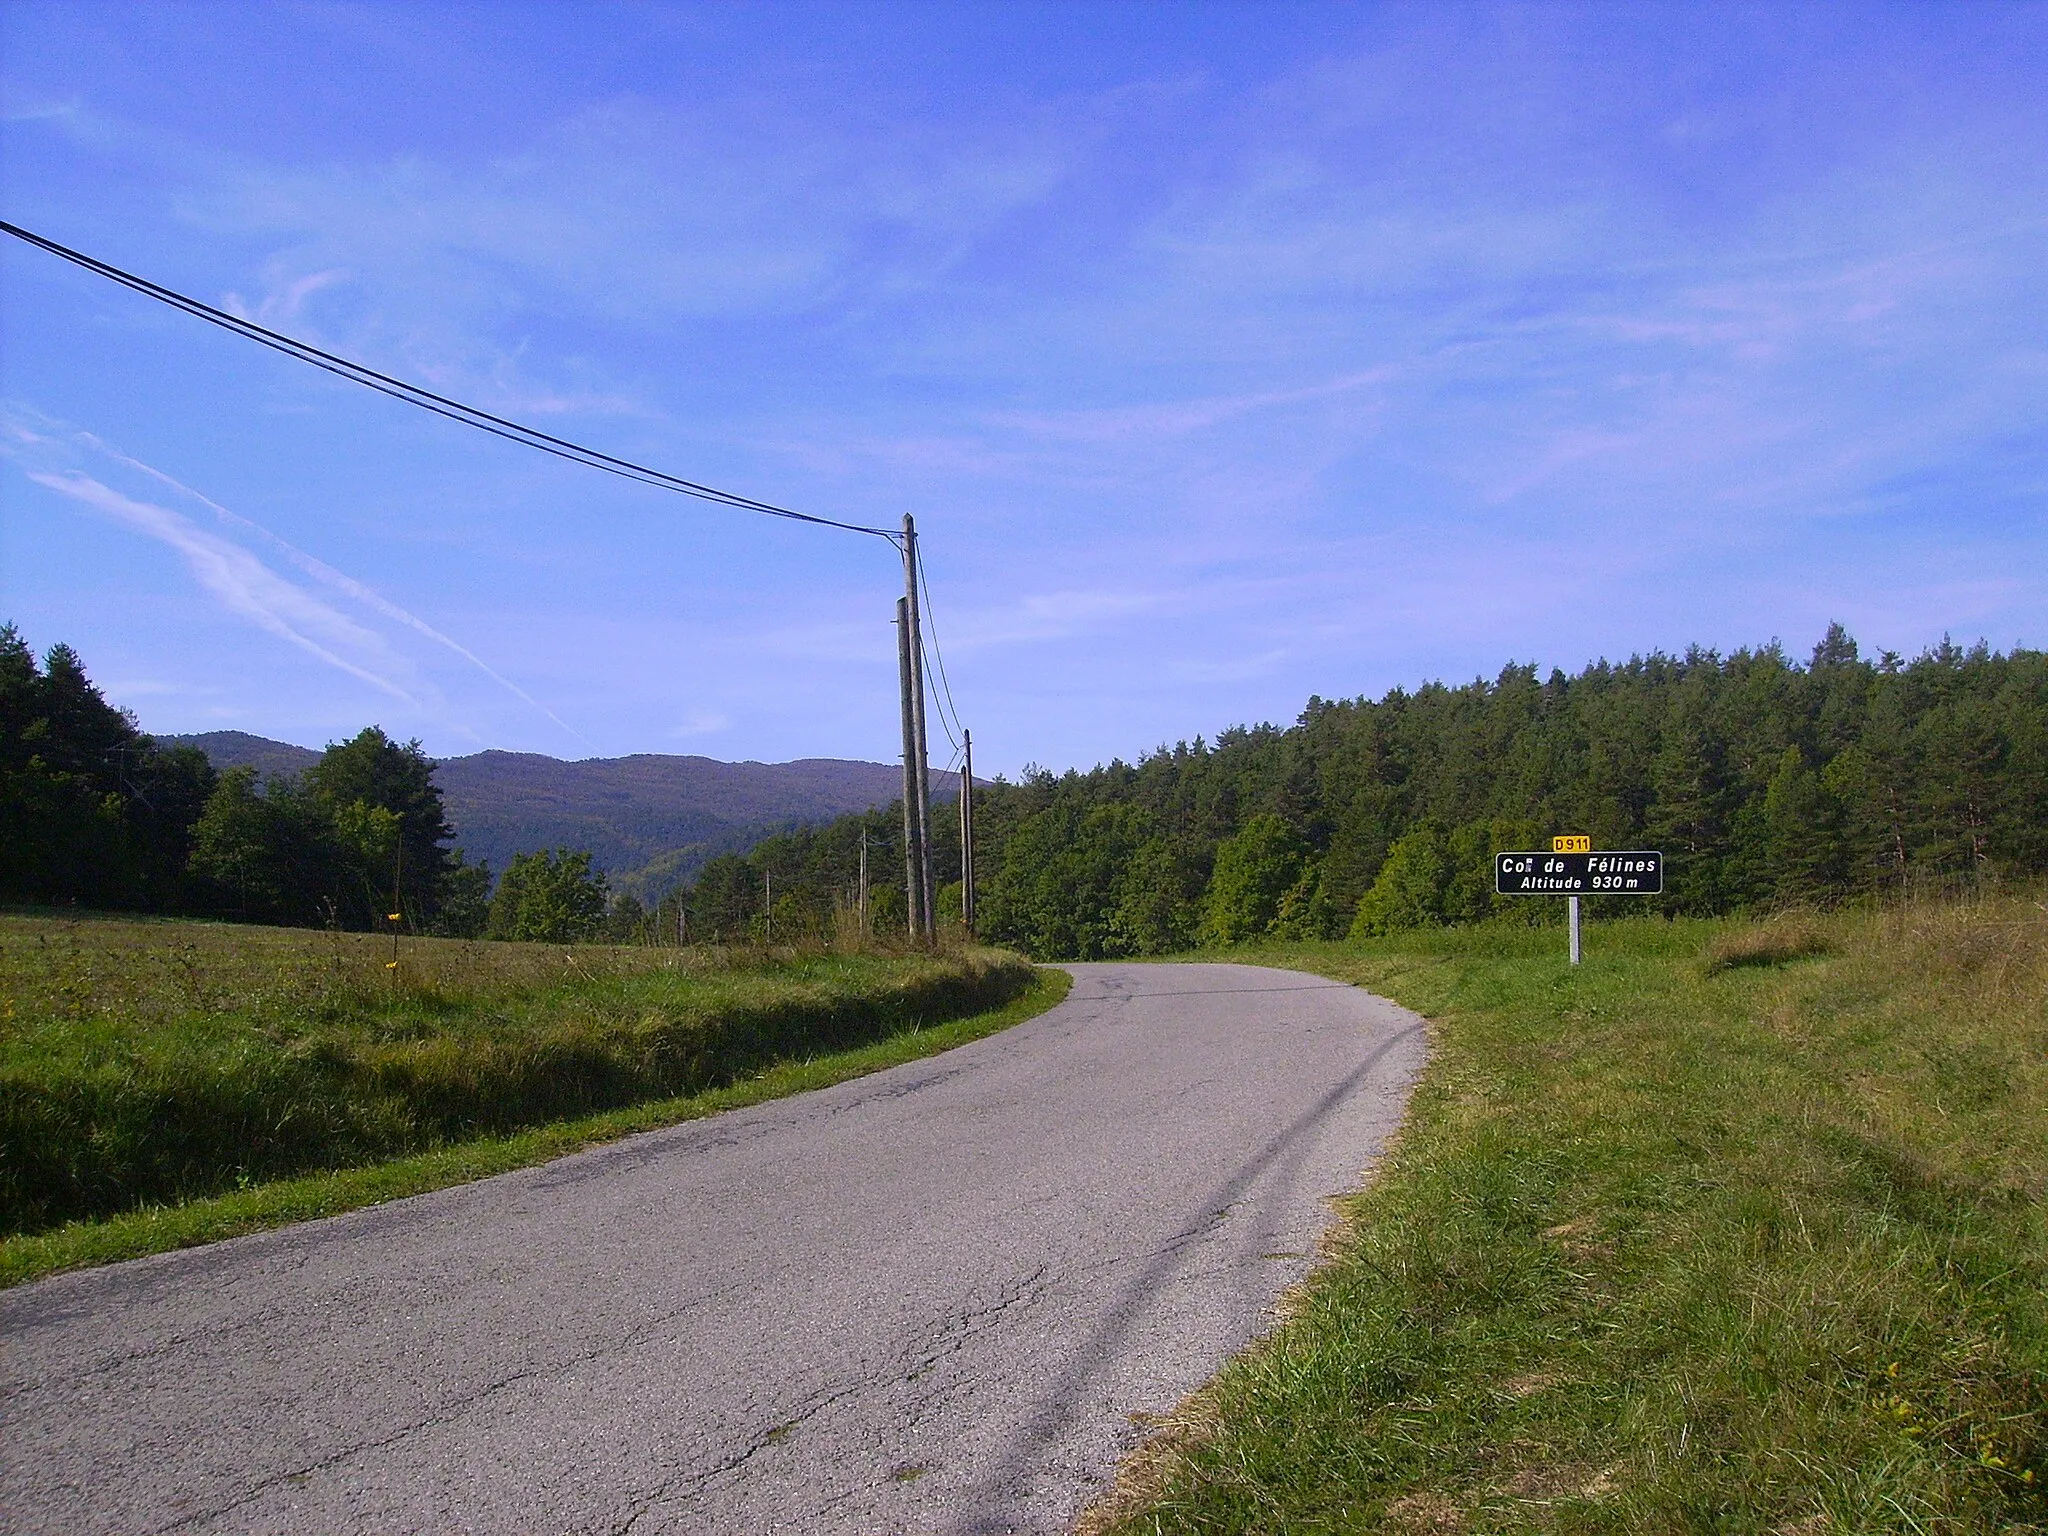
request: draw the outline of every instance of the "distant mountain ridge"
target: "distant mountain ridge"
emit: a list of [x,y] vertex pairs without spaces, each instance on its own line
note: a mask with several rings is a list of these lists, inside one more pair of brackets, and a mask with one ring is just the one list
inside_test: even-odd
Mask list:
[[196,747],[205,754],[216,770],[245,766],[257,768],[259,779],[297,774],[320,759],[319,751],[238,731],[228,730],[186,735],[158,735],[151,738],[163,745]]
[[[730,763],[698,756],[638,754],[620,758],[567,761],[536,754],[491,750],[438,761],[436,775],[459,847],[501,872],[514,853],[557,847],[588,849],[617,889],[647,898],[685,880],[718,853],[743,851],[773,833],[890,803],[901,795],[901,769],[895,765],[836,759]],[[298,774],[320,759],[317,751],[237,731],[156,737],[166,745],[194,746],[219,769],[253,765],[263,777]]]

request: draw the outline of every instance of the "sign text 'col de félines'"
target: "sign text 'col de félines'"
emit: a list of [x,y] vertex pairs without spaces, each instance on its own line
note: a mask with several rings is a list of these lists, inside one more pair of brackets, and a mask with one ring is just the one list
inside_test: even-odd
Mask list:
[[1662,852],[1650,850],[1612,851],[1505,852],[1496,855],[1495,891],[1503,895],[1655,895],[1663,893]]

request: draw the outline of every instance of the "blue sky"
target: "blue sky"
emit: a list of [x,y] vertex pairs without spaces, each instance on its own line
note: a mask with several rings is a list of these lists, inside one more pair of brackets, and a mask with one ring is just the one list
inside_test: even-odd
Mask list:
[[[675,473],[853,522],[920,520],[948,677],[984,771],[1087,764],[1248,720],[1291,720],[1306,700],[1691,644],[1808,646],[1839,618],[1867,649],[2048,641],[2048,20],[2044,6],[829,6],[35,5],[0,6],[0,204],[9,220],[387,371]],[[895,753],[892,552],[880,541],[777,523],[625,485],[462,430],[272,355],[10,242],[0,253],[0,607],[38,648],[63,638],[148,730],[241,729],[318,746],[374,721],[445,756],[493,745],[574,757],[653,751],[768,760]]]

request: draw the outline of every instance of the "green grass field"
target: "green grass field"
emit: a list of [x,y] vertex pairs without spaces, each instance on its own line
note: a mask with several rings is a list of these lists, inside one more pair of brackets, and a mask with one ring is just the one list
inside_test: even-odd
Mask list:
[[1480,929],[1272,952],[1257,958],[1357,982],[1431,1017],[1434,1050],[1402,1137],[1367,1192],[1349,1201],[1324,1268],[1290,1300],[1289,1320],[1184,1408],[1083,1527],[1095,1533],[1280,1532],[2036,1532],[2048,1529],[2048,912],[2031,899],[1864,914],[1790,915],[1762,924],[1631,921],[1594,925],[1580,970],[1564,965],[1560,930]]
[[[393,970],[388,938],[181,922],[0,916],[0,1272],[17,1279],[53,1267],[57,1250],[107,1257],[106,1223],[199,1241],[165,1212],[225,1198],[244,1231],[285,1180],[410,1160],[409,1189],[453,1181],[470,1162],[501,1168],[516,1141],[526,1161],[602,1136],[761,1096],[760,1074],[780,1070],[784,1093],[927,1052],[1046,1004],[1061,987],[1003,951],[822,954],[547,946],[406,939]],[[335,1185],[285,1201],[290,1213],[346,1207]],[[388,1199],[393,1175],[354,1181]]]

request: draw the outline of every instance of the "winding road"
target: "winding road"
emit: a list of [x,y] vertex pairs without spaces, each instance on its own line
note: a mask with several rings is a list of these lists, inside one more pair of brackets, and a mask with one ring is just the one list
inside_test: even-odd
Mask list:
[[835,1087],[640,1136],[531,1169],[323,1221],[0,1292],[0,1509],[11,1532],[264,1532],[691,1533],[1051,1533],[1067,1529],[1154,1415],[1164,1414],[1266,1325],[1274,1298],[1307,1272],[1334,1193],[1355,1186],[1398,1118],[1425,1046],[1419,1018],[1356,989],[1300,973],[1231,965],[1084,964],[1059,1008],[975,1044]]

